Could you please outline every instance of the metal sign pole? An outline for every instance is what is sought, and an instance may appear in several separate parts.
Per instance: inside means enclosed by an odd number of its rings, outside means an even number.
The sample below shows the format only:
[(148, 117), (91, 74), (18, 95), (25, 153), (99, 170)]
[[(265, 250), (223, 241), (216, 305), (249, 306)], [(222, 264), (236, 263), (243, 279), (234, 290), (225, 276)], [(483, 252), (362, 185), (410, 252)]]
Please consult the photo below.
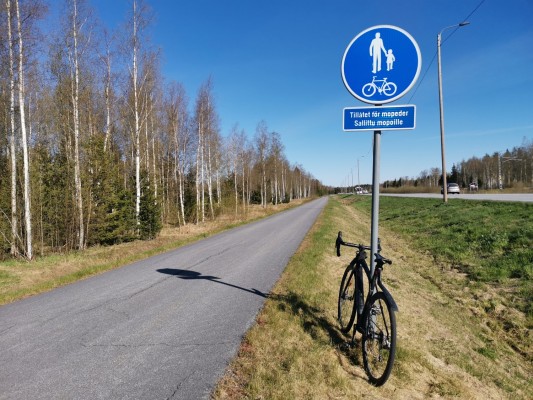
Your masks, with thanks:
[[(359, 33), (348, 45), (342, 58), (341, 71), (343, 82), (350, 93), (360, 101), (378, 106), (390, 103), (400, 98), (413, 87), (420, 73), (421, 67), (421, 56), (419, 46), (409, 33), (398, 27), (390, 25), (375, 25)], [(372, 200), (371, 233), (371, 247), (370, 274), (375, 274), (375, 254), (378, 250), (379, 197), (380, 183), (380, 142), (382, 130), (415, 129), (415, 106), (394, 106), (370, 109), (364, 108), (345, 108), (343, 112), (343, 127), (345, 131), (374, 130)], [(382, 51), (387, 56), (382, 60)]]
[(373, 171), (372, 194), (372, 205), (371, 228), (371, 254), (370, 271), (372, 277), (375, 269), (375, 258), (374, 254), (378, 252), (378, 235), (379, 213), (379, 199), (380, 177), (380, 149), (381, 131), (374, 131), (373, 161)]

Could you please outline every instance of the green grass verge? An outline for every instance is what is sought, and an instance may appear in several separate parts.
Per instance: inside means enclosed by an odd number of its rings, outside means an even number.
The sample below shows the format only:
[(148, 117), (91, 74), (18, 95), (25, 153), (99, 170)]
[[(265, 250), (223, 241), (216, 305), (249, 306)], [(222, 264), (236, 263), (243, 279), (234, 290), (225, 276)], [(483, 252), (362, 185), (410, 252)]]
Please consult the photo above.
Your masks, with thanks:
[[(533, 316), (533, 204), (523, 203), (476, 201), (455, 199), (447, 204), (438, 199), (402, 198), (381, 196), (380, 201), (380, 225), (406, 236), (420, 249), (431, 253), (437, 261), (449, 263), (462, 272), (466, 273), (472, 281), (505, 284), (517, 287), (516, 297), (512, 299), (515, 307), (527, 314), (531, 323)], [(370, 214), (371, 202), (368, 197), (353, 197), (353, 207)]]

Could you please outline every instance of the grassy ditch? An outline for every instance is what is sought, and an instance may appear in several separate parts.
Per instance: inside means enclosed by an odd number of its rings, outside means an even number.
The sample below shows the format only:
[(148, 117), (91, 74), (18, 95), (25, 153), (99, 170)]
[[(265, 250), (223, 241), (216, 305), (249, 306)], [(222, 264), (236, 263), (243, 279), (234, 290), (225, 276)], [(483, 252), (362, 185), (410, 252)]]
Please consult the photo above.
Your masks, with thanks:
[[(408, 238), (419, 248), (431, 254), (439, 265), (453, 268), (460, 272), (465, 273), (471, 283), (486, 283), (482, 287), (494, 289), (502, 295), (503, 306), (515, 308), (526, 315), (526, 327), (533, 330), (533, 205), (529, 203), (522, 203), (457, 200), (444, 204), (440, 199), (427, 199), (382, 197), (380, 201), (380, 224)], [(353, 198), (352, 206), (369, 214), (371, 205), (369, 199)], [(490, 302), (484, 306), (488, 311), (499, 304)]]
[[(397, 359), (391, 377), (384, 387), (376, 388), (368, 384), (362, 365), (359, 334), (355, 339), (356, 346), (352, 348), (345, 346), (350, 338), (340, 333), (336, 319), (336, 307), (339, 282), (344, 268), (354, 254), (346, 249), (340, 259), (334, 255), (334, 240), (338, 229), (343, 231), (345, 240), (368, 243), (370, 235), (369, 217), (370, 199), (355, 196), (337, 196), (331, 198), (321, 217), (289, 264), (285, 272), (271, 293), (255, 324), (244, 338), (238, 355), (228, 368), (212, 397), (216, 399), (262, 399), (389, 398), (402, 399), (442, 397), (446, 398), (525, 399), (532, 393), (531, 328), (526, 326), (524, 314), (505, 300), (508, 289), (507, 280), (529, 280), (525, 277), (489, 278), (475, 274), (469, 275), (456, 269), (458, 262), (445, 254), (433, 254), (430, 246), (424, 246), (422, 237), (439, 230), (440, 218), (424, 217), (417, 233), (411, 225), (416, 225), (422, 217), (402, 218), (402, 229), (391, 229), (399, 224), (394, 219), (407, 212), (420, 212), (440, 207), (421, 199), (415, 200), (412, 211), (397, 209), (405, 206), (383, 199), (380, 232), (385, 255), (394, 260), (393, 266), (385, 270), (384, 279), (399, 306)], [(509, 339), (513, 329), (525, 338), (524, 344)], [(516, 325), (510, 329), (502, 323), (502, 317)], [(494, 222), (498, 227), (510, 221)], [(447, 207), (444, 211), (457, 210)]]

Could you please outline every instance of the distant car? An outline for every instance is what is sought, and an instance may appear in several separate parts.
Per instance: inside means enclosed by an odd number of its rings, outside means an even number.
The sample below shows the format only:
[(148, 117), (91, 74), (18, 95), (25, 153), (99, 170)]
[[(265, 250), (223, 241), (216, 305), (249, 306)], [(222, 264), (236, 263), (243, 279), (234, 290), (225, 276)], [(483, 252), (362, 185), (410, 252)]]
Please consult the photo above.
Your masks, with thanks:
[(473, 182), (469, 184), (469, 190), (472, 191), (478, 191), (478, 187), (477, 183)]
[[(460, 194), (460, 188), (458, 184), (456, 183), (451, 183), (447, 184), (447, 193), (450, 194)], [(444, 192), (442, 187), (441, 190), (441, 194), (445, 193)]]

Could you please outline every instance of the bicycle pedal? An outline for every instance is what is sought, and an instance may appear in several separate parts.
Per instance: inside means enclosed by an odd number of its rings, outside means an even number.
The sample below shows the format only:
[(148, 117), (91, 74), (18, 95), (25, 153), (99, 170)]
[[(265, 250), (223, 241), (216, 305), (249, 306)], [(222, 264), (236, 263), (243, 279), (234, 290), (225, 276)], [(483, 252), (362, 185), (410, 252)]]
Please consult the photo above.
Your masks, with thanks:
[(353, 341), (346, 341), (340, 345), (341, 350), (345, 350), (345, 351), (353, 349), (355, 346), (355, 342)]

